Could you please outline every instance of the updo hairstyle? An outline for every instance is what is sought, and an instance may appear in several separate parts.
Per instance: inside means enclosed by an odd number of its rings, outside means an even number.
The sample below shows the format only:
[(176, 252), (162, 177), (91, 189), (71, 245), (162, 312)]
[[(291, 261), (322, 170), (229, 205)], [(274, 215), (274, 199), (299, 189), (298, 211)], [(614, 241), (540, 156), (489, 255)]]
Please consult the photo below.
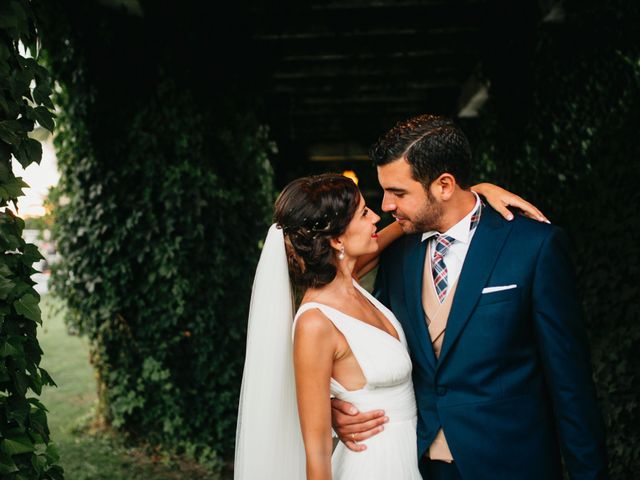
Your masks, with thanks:
[(288, 184), (281, 193), (275, 203), (274, 220), (279, 228), (283, 229), (291, 281), (298, 289), (317, 288), (329, 283), (336, 277), (335, 251), (330, 244), (330, 240), (343, 234), (354, 215), (360, 202), (360, 192), (353, 180), (338, 174), (323, 174), (300, 178)]

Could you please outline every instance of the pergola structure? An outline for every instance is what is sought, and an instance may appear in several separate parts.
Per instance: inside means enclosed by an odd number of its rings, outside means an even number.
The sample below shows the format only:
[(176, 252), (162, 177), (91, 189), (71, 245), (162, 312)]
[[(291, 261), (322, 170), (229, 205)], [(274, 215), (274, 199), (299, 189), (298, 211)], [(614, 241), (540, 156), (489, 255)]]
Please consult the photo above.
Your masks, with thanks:
[[(523, 2), (503, 0), (288, 0), (269, 2), (249, 0), (234, 8), (237, 25), (223, 27), (241, 33), (229, 40), (228, 50), (237, 46), (252, 66), (238, 66), (245, 72), (256, 71), (254, 89), (264, 105), (263, 118), (269, 125), (280, 152), (276, 167), (278, 183), (309, 172), (352, 168), (367, 159), (367, 150), (375, 139), (399, 120), (423, 113), (435, 113), (466, 118), (474, 117), (488, 94), (489, 78), (496, 83), (490, 89), (506, 92), (509, 103), (518, 103), (518, 95), (526, 95), (528, 54), (535, 25), (542, 21), (555, 22), (562, 19), (561, 2), (556, 0), (530, 0)], [(159, 20), (165, 12), (156, 3), (133, 0), (98, 0), (102, 4), (126, 10), (131, 14)], [(218, 11), (211, 16), (199, 13), (203, 18), (200, 28), (211, 20), (211, 29), (220, 28), (213, 21), (221, 15)], [(179, 28), (167, 21), (163, 29)]]

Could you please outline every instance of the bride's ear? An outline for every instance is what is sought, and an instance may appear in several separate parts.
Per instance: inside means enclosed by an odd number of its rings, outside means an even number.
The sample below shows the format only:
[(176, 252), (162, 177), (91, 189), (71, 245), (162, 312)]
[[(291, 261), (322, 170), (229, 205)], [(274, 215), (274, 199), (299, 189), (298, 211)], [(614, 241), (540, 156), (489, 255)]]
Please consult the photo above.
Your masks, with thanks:
[(332, 248), (338, 252), (339, 252), (344, 248), (344, 244), (343, 243), (338, 236), (334, 238), (331, 238), (329, 241)]

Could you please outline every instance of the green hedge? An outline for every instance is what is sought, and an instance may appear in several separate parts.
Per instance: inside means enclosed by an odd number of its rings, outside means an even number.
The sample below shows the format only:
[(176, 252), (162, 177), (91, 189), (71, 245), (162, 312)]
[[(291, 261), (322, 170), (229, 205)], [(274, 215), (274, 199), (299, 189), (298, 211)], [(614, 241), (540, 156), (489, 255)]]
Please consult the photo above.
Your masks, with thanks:
[(25, 243), (21, 236), (26, 223), (13, 212), (17, 209), (17, 200), (27, 185), (13, 173), (11, 162), (13, 156), (23, 167), (40, 162), (42, 151), (40, 143), (28, 136), (37, 123), (51, 131), (54, 127), (49, 73), (36, 59), (21, 53), (20, 44), (32, 53), (37, 53), (38, 38), (32, 10), (27, 0), (13, 0), (0, 3), (0, 441), (0, 478), (9, 480), (32, 479), (63, 479), (63, 469), (57, 464), (58, 454), (50, 439), (45, 406), (33, 394), (40, 395), (43, 385), (55, 385), (47, 372), (39, 366), (42, 354), (36, 335), (37, 325), (42, 323), (39, 306), (39, 296), (30, 277), (35, 271), (32, 264), (42, 258), (35, 245)]
[[(532, 75), (532, 91), (516, 93), (521, 104), (506, 96), (489, 101), (481, 118), (481, 128), (474, 134), (478, 139), (478, 153), (483, 175), (502, 182), (542, 206), (552, 221), (567, 229), (575, 246), (575, 258), (590, 334), (596, 383), (606, 423), (612, 479), (634, 478), (640, 470), (640, 328), (640, 224), (637, 220), (640, 203), (640, 143), (637, 138), (640, 121), (640, 46), (636, 38), (640, 6), (635, 1), (596, 2), (565, 2), (567, 16), (564, 24), (539, 24), (536, 33), (536, 44), (527, 65)], [(510, 75), (508, 68), (504, 70), (486, 69), (491, 75)], [(520, 107), (525, 117), (514, 121)]]
[[(260, 243), (267, 229), (274, 199), (269, 155), (275, 150), (265, 127), (242, 104), (242, 97), (229, 89), (204, 92), (175, 80), (171, 59), (159, 60), (152, 54), (138, 58), (135, 72), (130, 69), (131, 52), (125, 54), (121, 48), (137, 49), (143, 20), (125, 20), (97, 5), (84, 5), (76, 9), (97, 20), (98, 25), (72, 29), (70, 21), (53, 8), (40, 11), (46, 22), (43, 35), (48, 60), (61, 88), (56, 100), (61, 110), (56, 144), (61, 175), (57, 196), (55, 236), (62, 260), (54, 272), (53, 288), (66, 300), (70, 310), (70, 325), (90, 338), (92, 362), (98, 374), (100, 414), (115, 428), (149, 442), (192, 455), (213, 467), (232, 450), (250, 289)], [(109, 49), (109, 59), (92, 57), (96, 48)], [(99, 75), (104, 67), (120, 72), (105, 79)]]

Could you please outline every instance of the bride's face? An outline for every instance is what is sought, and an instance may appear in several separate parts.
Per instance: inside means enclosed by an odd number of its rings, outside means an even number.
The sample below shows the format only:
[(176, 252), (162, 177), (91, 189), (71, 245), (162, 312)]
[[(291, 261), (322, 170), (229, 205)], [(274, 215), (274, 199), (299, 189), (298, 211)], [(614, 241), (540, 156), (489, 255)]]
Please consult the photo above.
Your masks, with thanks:
[(366, 206), (364, 198), (360, 195), (360, 203), (344, 234), (340, 236), (345, 250), (345, 255), (352, 258), (356, 258), (362, 255), (378, 251), (378, 245), (376, 232), (377, 230), (376, 224), (381, 218)]

